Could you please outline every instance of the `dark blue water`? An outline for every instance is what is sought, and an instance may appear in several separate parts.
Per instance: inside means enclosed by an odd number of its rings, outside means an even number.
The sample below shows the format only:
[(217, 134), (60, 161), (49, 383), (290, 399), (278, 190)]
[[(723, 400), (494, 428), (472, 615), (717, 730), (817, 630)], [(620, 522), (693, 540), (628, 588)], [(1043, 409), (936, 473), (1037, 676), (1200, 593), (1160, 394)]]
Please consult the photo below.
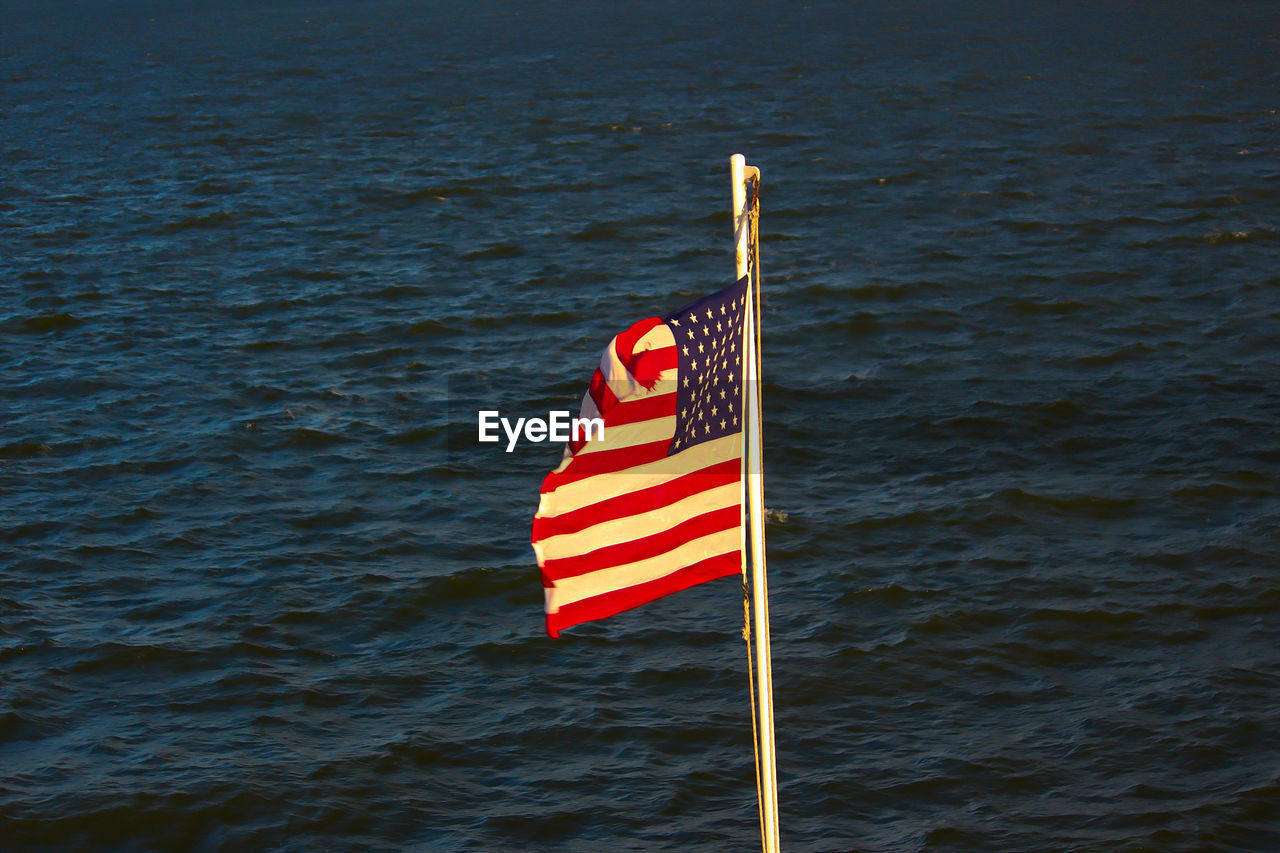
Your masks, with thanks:
[(783, 847), (795, 851), (1273, 851), (1280, 828), (1280, 13), (1273, 4), (845, 3), (450, 4), (431, 2), (5, 3), (0, 78), (0, 848), (13, 849), (749, 851), (758, 841), (739, 588), (725, 579), (549, 641), (527, 529), (558, 447), (459, 447), (459, 388), (521, 416), (574, 405), (607, 339), (636, 320), (671, 310), (732, 278), (727, 156), (738, 150), (763, 169), (767, 498)]

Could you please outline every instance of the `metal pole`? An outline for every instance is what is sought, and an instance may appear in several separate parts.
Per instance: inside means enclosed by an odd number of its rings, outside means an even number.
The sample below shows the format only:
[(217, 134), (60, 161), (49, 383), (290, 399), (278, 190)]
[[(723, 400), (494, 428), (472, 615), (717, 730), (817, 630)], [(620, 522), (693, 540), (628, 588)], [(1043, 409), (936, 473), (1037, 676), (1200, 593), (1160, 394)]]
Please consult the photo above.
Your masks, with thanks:
[[(758, 263), (749, 263), (750, 253), (758, 251), (758, 246), (750, 245), (751, 217), (747, 205), (745, 182), (748, 168), (742, 154), (731, 156), (737, 272), (739, 278), (750, 273), (746, 302), (745, 363), (745, 460), (747, 491), (747, 515), (750, 527), (749, 539), (752, 558), (752, 586), (756, 649), (760, 760), (762, 833), (765, 853), (778, 853), (779, 841), (775, 745), (764, 529), (761, 409), (758, 340)], [(760, 172), (751, 167), (757, 181)]]

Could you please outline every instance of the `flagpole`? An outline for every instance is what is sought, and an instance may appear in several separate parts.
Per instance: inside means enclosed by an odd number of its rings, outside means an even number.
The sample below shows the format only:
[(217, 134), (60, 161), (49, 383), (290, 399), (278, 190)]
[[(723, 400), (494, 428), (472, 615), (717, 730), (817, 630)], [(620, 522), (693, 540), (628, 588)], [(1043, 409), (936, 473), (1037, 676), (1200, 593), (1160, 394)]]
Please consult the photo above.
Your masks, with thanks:
[[(752, 585), (757, 684), (759, 768), (763, 850), (767, 853), (777, 853), (779, 846), (776, 764), (764, 529), (761, 405), (759, 366), (759, 292), (758, 247), (752, 239), (752, 207), (758, 204), (759, 169), (746, 166), (744, 155), (734, 154), (731, 158), (734, 224), (736, 241), (735, 256), (738, 278), (748, 275), (745, 345), (745, 459), (750, 551), (752, 558)], [(748, 203), (746, 182), (750, 176), (757, 190)]]

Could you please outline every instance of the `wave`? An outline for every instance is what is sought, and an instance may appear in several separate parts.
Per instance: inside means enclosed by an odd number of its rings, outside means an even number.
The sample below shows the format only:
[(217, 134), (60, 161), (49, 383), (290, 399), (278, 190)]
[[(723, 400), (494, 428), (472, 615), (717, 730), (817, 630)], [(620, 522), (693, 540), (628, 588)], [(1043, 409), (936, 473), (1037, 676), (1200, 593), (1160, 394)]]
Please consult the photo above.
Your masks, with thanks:
[(462, 259), (470, 261), (504, 260), (523, 256), (526, 252), (523, 246), (513, 244), (501, 243), (482, 249), (470, 251), (462, 254)]
[(12, 318), (4, 325), (9, 331), (21, 334), (45, 334), (69, 331), (83, 326), (86, 321), (68, 312), (54, 312), (54, 313), (34, 315), (20, 318)]
[(165, 222), (156, 229), (156, 233), (163, 235), (169, 235), (196, 230), (220, 230), (229, 229), (241, 224), (245, 217), (245, 212), (222, 210), (203, 214), (188, 216)]

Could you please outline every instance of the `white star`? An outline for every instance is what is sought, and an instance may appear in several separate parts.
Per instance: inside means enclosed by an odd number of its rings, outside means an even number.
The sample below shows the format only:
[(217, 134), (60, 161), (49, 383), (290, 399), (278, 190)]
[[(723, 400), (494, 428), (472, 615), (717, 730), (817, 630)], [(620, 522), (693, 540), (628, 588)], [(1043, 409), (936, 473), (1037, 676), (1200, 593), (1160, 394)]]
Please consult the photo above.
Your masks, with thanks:
[(694, 339), (694, 332), (692, 329), (688, 330), (687, 329), (687, 334), (690, 339)]
[(691, 313), (689, 316), (690, 321), (694, 323), (698, 323), (700, 321), (696, 314)]
[(698, 368), (698, 363), (696, 359), (694, 359), (690, 361), (690, 365), (692, 369), (697, 370)]
[(688, 347), (689, 346), (682, 346), (682, 353), (687, 356), (688, 356), (690, 351)]
[(708, 309), (706, 312), (706, 316), (709, 320), (714, 318), (714, 316), (712, 310)]
[(722, 418), (720, 421), (720, 427), (722, 430), (726, 428), (726, 421)]
[(704, 345), (701, 343), (698, 344), (698, 349), (699, 353), (703, 353), (705, 350)]
[(670, 322), (673, 326), (678, 327), (680, 326), (680, 323), (678, 319), (674, 318), (672, 318)]

